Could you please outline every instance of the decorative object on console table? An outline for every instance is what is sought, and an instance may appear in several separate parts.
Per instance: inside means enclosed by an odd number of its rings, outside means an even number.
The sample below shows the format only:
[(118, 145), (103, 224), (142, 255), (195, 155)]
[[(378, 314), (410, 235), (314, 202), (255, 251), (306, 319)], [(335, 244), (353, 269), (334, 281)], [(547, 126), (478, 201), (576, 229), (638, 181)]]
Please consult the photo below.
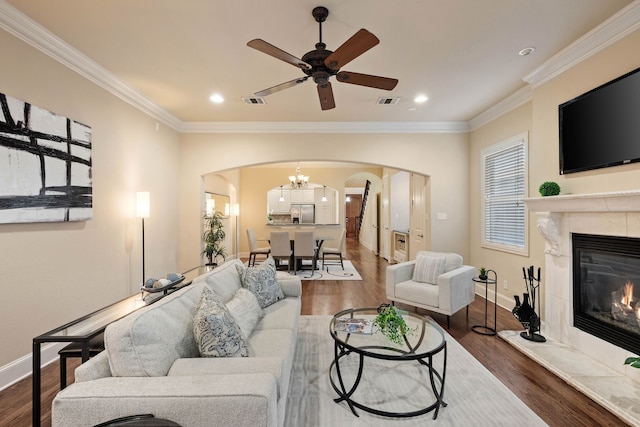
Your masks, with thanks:
[(206, 214), (203, 216), (204, 222), (204, 233), (203, 231), (204, 248), (201, 254), (202, 255), (207, 257), (208, 261), (207, 265), (217, 265), (216, 259), (221, 256), (225, 260), (227, 255), (225, 247), (222, 244), (226, 235), (222, 221), (222, 214), (215, 210), (211, 216)]
[[(520, 333), (521, 337), (528, 340), (536, 342), (546, 342), (546, 338), (537, 333), (540, 329), (540, 319), (535, 310), (535, 303), (537, 298), (537, 294), (540, 284), (540, 269), (538, 267), (537, 276), (534, 275), (534, 266), (528, 268), (522, 267), (525, 283), (526, 292), (523, 295), (523, 300), (520, 304), (519, 296), (515, 295), (516, 305), (512, 311), (513, 315), (518, 319), (526, 330)], [(538, 312), (540, 309), (538, 300)], [(531, 304), (528, 303), (531, 298)]]
[[(484, 324), (480, 325), (475, 325), (471, 327), (472, 331), (482, 335), (493, 336), (497, 334), (497, 273), (493, 270), (482, 267), (479, 270), (479, 274), (478, 278), (473, 278), (472, 280), (477, 283), (483, 283), (485, 286), (485, 301), (484, 320)], [(494, 316), (493, 327), (488, 326), (488, 287), (490, 284), (494, 284)], [(493, 278), (488, 278), (490, 273), (492, 272)]]
[(544, 197), (548, 196), (552, 196), (560, 194), (560, 186), (556, 183), (555, 182), (547, 181), (540, 185), (539, 189), (539, 193)]

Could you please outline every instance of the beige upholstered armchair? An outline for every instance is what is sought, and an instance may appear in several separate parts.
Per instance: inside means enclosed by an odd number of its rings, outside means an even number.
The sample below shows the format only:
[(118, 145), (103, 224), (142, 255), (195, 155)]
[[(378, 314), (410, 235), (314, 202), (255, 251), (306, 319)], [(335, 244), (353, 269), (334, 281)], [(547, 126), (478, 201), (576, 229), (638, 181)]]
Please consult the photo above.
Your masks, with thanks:
[(449, 317), (464, 307), (468, 307), (475, 299), (475, 288), (473, 280), (476, 268), (462, 264), (462, 256), (454, 253), (448, 253), (421, 251), (417, 253), (416, 260), (396, 264), (387, 267), (386, 276), (386, 295), (393, 303), (398, 302), (406, 304), (447, 315), (447, 327), (449, 327)]

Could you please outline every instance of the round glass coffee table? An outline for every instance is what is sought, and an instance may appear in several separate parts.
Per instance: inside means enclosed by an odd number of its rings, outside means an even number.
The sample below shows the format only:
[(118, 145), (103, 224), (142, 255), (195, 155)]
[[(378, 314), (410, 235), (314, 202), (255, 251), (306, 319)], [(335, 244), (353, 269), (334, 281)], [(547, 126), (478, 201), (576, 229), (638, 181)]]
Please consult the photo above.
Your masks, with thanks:
[[(403, 314), (403, 318), (412, 332), (404, 336), (401, 345), (388, 340), (375, 326), (371, 334), (360, 333), (358, 327), (340, 327), (336, 331), (336, 324), (345, 324), (344, 319), (361, 319), (373, 321), (377, 314), (377, 308), (359, 308), (345, 310), (335, 314), (330, 324), (330, 333), (334, 341), (334, 359), (329, 370), (330, 383), (339, 397), (333, 400), (337, 403), (345, 401), (353, 413), (358, 416), (356, 408), (381, 416), (394, 417), (412, 417), (422, 415), (434, 410), (433, 419), (436, 419), (441, 406), (447, 406), (443, 399), (446, 368), (447, 344), (442, 330), (438, 324), (430, 318), (411, 313)], [(369, 403), (365, 404), (361, 401), (356, 401), (354, 395), (362, 381), (366, 359), (376, 374), (370, 373), (373, 381), (382, 376), (385, 369), (371, 363), (372, 359), (394, 362), (415, 362), (419, 364), (419, 375), (428, 376), (431, 392), (425, 391), (425, 395), (432, 395), (434, 402), (405, 411), (392, 411), (374, 407)], [(394, 389), (384, 391), (401, 396), (405, 393), (409, 397), (415, 397), (414, 388), (427, 388), (426, 383), (406, 384), (401, 381)], [(370, 395), (385, 384), (368, 384)], [(441, 352), (437, 359), (442, 359), (440, 371), (434, 365), (434, 357)], [(384, 398), (370, 399), (373, 403)], [(401, 390), (401, 388), (412, 388), (412, 390)], [(344, 363), (350, 358), (352, 363)], [(392, 367), (388, 368), (393, 375)]]

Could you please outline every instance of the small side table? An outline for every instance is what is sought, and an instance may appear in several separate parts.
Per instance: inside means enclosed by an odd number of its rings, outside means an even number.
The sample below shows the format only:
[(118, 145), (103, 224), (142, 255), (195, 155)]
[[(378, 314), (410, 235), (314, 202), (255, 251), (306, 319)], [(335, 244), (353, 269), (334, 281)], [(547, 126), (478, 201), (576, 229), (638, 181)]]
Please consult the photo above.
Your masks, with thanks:
[[(496, 301), (493, 302), (494, 308), (494, 318), (493, 327), (489, 326), (487, 321), (488, 309), (488, 286), (493, 283), (494, 287), (494, 298), (497, 298), (497, 273), (493, 270), (487, 270), (487, 279), (482, 279), (474, 277), (472, 280), (477, 283), (484, 283), (485, 287), (485, 300), (484, 325), (474, 325), (471, 329), (475, 332), (484, 335), (493, 336), (497, 334), (497, 308)], [(492, 272), (493, 278), (488, 275)]]

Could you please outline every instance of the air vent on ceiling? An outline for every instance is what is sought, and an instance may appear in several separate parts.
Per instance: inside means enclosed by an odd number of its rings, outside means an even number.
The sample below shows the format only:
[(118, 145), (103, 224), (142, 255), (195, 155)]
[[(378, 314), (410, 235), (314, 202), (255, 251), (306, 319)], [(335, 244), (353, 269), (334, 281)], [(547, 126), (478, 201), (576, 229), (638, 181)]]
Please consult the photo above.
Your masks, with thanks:
[(383, 97), (379, 97), (381, 98), (378, 98), (377, 104), (382, 105), (390, 105), (397, 104), (400, 100), (400, 98), (398, 97), (389, 98)]
[(244, 103), (251, 105), (262, 105), (266, 104), (266, 103), (263, 97), (243, 97), (242, 99)]

